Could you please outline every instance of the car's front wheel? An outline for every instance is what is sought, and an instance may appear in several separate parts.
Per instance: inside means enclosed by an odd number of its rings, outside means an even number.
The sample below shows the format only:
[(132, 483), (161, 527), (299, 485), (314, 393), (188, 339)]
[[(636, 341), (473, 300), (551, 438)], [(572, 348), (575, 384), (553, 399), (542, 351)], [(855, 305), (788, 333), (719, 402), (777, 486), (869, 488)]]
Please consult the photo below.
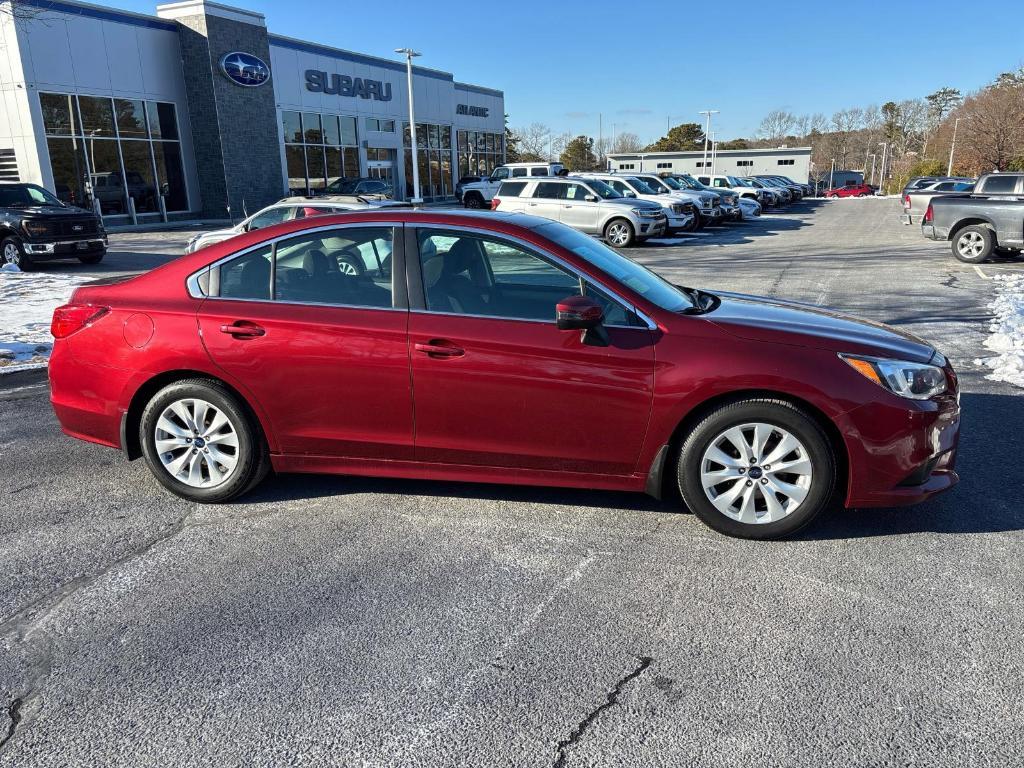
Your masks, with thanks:
[(995, 240), (993, 231), (990, 227), (981, 225), (973, 225), (961, 229), (954, 238), (952, 242), (952, 251), (954, 256), (962, 262), (974, 264), (983, 262), (991, 256), (995, 247)]
[(473, 192), (465, 194), (463, 201), (464, 207), (468, 209), (480, 209), (484, 208), (484, 198), (478, 193)]
[(158, 481), (173, 493), (187, 500), (208, 503), (223, 502), (243, 494), (263, 479), (269, 470), (269, 457), (263, 436), (255, 421), (227, 388), (214, 380), (190, 379), (171, 384), (157, 392), (145, 407), (140, 422), (140, 442), (147, 465)]
[(28, 271), (34, 268), (34, 264), (30, 258), (25, 252), (19, 240), (14, 237), (7, 237), (0, 242), (0, 257), (2, 257), (2, 263), (12, 265), (23, 271)]
[(688, 508), (710, 527), (727, 535), (756, 539), (773, 539), (790, 535), (806, 526), (831, 500), (836, 474), (836, 455), (827, 437), (809, 414), (789, 402), (772, 399), (748, 399), (720, 406), (700, 421), (681, 445), (677, 467), (679, 489)]
[(631, 223), (624, 219), (614, 219), (605, 226), (604, 236), (605, 240), (612, 246), (621, 248), (630, 247), (635, 241), (635, 232)]
[(101, 251), (100, 253), (92, 254), (85, 256), (79, 256), (78, 259), (82, 264), (93, 265), (100, 263), (103, 260), (105, 253)]

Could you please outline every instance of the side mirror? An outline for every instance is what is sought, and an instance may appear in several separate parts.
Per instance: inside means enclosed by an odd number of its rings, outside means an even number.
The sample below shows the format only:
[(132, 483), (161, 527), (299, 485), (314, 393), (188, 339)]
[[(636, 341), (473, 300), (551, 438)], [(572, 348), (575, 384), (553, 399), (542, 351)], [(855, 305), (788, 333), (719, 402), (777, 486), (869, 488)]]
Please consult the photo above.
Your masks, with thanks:
[(597, 196), (592, 194), (589, 194), (584, 197), (584, 201), (591, 202), (598, 202), (598, 198)]
[(558, 329), (565, 331), (577, 330), (582, 331), (580, 339), (583, 344), (594, 346), (608, 346), (610, 342), (608, 334), (603, 325), (604, 315), (603, 309), (599, 303), (592, 298), (577, 295), (568, 297), (557, 303), (556, 308), (556, 320)]
[(628, 190), (623, 193), (626, 198), (636, 198), (637, 196), (636, 192), (635, 192), (631, 190)]

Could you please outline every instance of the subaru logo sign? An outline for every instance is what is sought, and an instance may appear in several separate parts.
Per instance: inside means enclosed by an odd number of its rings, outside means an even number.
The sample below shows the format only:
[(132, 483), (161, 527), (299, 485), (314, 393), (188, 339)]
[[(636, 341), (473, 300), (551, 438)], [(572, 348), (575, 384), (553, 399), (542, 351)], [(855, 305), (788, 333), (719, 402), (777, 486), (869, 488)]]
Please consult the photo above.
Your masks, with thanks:
[(225, 76), (237, 85), (247, 87), (254, 87), (262, 85), (270, 79), (270, 69), (266, 63), (259, 58), (251, 54), (240, 52), (231, 52), (224, 55), (220, 60), (220, 67)]

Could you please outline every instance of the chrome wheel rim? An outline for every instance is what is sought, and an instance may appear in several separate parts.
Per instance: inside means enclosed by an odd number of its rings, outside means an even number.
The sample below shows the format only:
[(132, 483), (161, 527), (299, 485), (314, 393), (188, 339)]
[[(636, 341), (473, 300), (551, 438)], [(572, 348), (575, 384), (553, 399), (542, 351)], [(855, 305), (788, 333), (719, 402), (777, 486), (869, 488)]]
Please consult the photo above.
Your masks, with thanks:
[(624, 246), (628, 241), (630, 235), (626, 224), (616, 223), (610, 226), (608, 230), (608, 237), (612, 244), (618, 246)]
[(729, 428), (712, 440), (702, 457), (700, 467), (701, 485), (709, 501), (723, 515), (743, 524), (764, 524), (777, 522), (792, 514), (801, 506), (812, 486), (813, 468), (807, 448), (790, 432), (778, 426), (759, 422), (751, 422)]
[(17, 247), (14, 243), (9, 243), (4, 247), (3, 256), (4, 262), (17, 266), (20, 261), (20, 253)]
[(958, 240), (958, 250), (961, 255), (970, 258), (976, 258), (980, 256), (984, 249), (984, 239), (978, 232), (969, 232), (962, 235)]
[(349, 262), (345, 261), (339, 262), (339, 270), (341, 274), (352, 276), (358, 276), (359, 272), (355, 266)]
[(156, 452), (163, 467), (175, 480), (195, 488), (211, 488), (221, 485), (232, 476), (237, 466), (239, 455), (239, 442), (236, 430), (229, 417), (218, 407), (202, 399), (188, 398), (173, 402), (167, 406), (158, 418), (154, 432)]

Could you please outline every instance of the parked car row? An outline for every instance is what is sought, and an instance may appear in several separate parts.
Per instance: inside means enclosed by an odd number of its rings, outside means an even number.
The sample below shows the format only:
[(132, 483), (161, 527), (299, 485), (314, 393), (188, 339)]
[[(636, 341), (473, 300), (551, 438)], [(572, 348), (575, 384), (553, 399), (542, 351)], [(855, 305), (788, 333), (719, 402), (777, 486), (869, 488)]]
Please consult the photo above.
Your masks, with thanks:
[(529, 214), (565, 223), (580, 231), (601, 237), (616, 247), (628, 247), (653, 237), (696, 231), (710, 224), (751, 219), (760, 216), (764, 208), (784, 205), (802, 198), (810, 189), (782, 177), (766, 176), (744, 178), (722, 175), (695, 178), (687, 174), (640, 172), (566, 172), (560, 164), (542, 163), (516, 163), (498, 167), (489, 178), (464, 184), (461, 201), (468, 208), (481, 208), (486, 200), (492, 210)]
[(963, 177), (930, 178), (926, 177), (919, 179), (912, 179), (901, 193), (901, 199), (904, 211), (904, 222), (909, 225), (913, 223), (914, 217), (923, 217), (929, 203), (934, 197), (946, 194), (964, 193), (973, 191), (977, 180)]
[(976, 264), (986, 261), (998, 251), (1020, 253), (1024, 248), (1024, 173), (1003, 173), (986, 174), (980, 177), (971, 190), (943, 192), (933, 195), (927, 205), (921, 224), (923, 235), (931, 240), (950, 241), (954, 257), (965, 263)]

